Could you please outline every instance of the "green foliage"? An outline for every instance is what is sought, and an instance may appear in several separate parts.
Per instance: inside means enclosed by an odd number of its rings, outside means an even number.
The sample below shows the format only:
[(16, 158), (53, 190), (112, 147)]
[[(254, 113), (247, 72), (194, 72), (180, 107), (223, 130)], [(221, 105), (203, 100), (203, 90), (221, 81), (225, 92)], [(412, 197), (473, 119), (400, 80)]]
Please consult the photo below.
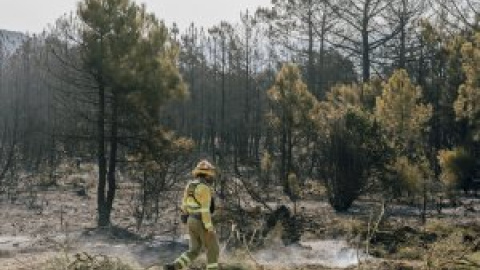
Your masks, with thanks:
[(374, 111), (376, 104), (376, 98), (382, 95), (383, 87), (383, 81), (379, 78), (377, 77), (373, 77), (368, 83), (364, 83), (363, 85), (362, 94), (362, 100), (364, 108), (370, 112)]
[[(194, 141), (188, 138), (179, 136), (174, 132), (162, 128), (158, 126), (147, 127), (139, 133), (149, 139), (139, 144), (139, 151), (132, 155), (132, 159), (138, 162), (147, 162), (152, 169), (157, 166), (162, 166), (162, 164), (167, 164), (182, 156), (190, 153), (194, 146)], [(157, 163), (155, 165), (151, 162)]]
[(355, 199), (360, 195), (368, 181), (378, 177), (379, 173), (384, 170), (383, 165), (391, 152), (380, 133), (380, 129), (361, 97), (375, 97), (375, 83), (360, 86), (355, 84), (349, 85), (336, 85), (327, 95), (327, 100), (316, 106), (316, 116), (314, 117), (320, 143), (318, 144), (320, 175), (325, 181), (330, 203), (338, 211), (343, 211), (349, 208)]
[(441, 172), (440, 179), (444, 184), (448, 190), (457, 189), (466, 189), (469, 187), (471, 180), (471, 176), (473, 175), (475, 168), (475, 159), (466, 149), (461, 147), (457, 147), (452, 150), (440, 150), (437, 157), (441, 168)]
[(288, 174), (288, 178), (287, 178), (289, 190), (290, 190), (290, 196), (294, 202), (295, 201), (298, 200), (300, 196), (301, 191), (299, 183), (298, 178), (295, 173), (292, 172)]
[(413, 84), (405, 70), (396, 70), (387, 82), (383, 83), (383, 90), (381, 96), (376, 97), (375, 117), (381, 125), (385, 139), (389, 141), (389, 148), (393, 149), (395, 152), (387, 163), (382, 180), (383, 190), (396, 197), (402, 195), (402, 191), (406, 191), (410, 194), (417, 194), (421, 192), (425, 197), (427, 194), (427, 188), (431, 183), (432, 172), (426, 154), (426, 134), (429, 129), (429, 121), (433, 113), (433, 107), (429, 104), (422, 104), (422, 95), (421, 88)]
[(424, 58), (418, 58), (418, 65), (409, 69), (409, 73), (422, 88), (424, 102), (432, 104), (434, 112), (430, 120), (431, 126), (431, 131), (428, 143), (436, 149), (449, 147), (463, 141), (465, 136), (465, 131), (462, 127), (463, 123), (456, 121), (454, 106), (459, 86), (464, 82), (465, 78), (462, 68), (461, 61), (461, 47), (464, 42), (463, 37), (459, 36), (451, 38), (451, 33), (447, 33), (444, 28), (435, 26), (435, 22), (422, 20), (420, 26), (421, 35), (420, 40), (423, 44)]
[(404, 156), (399, 156), (389, 167), (391, 173), (393, 173), (393, 181), (386, 183), (384, 188), (389, 189), (392, 194), (397, 196), (401, 196), (401, 191), (407, 191), (412, 194), (417, 194), (421, 192), (425, 187), (425, 181), (428, 181), (431, 177), (431, 172), (429, 164), (425, 159), (418, 159), (414, 161)]
[(392, 168), (397, 175), (397, 178), (401, 184), (407, 190), (411, 192), (415, 192), (419, 190), (419, 183), (418, 179), (421, 178), (421, 173), (420, 168), (408, 160), (408, 157), (398, 157), (394, 163)]
[(364, 113), (350, 109), (344, 115), (332, 122), (326, 143), (321, 148), (321, 152), (322, 160), (320, 161), (322, 178), (324, 178), (330, 203), (337, 211), (344, 211), (348, 209), (356, 198), (361, 194), (368, 180), (375, 175), (375, 171), (384, 163), (381, 161), (387, 152), (386, 147), (380, 139), (378, 126)]
[(285, 64), (277, 75), (275, 82), (272, 88), (268, 90), (267, 94), (272, 106), (272, 111), (269, 115), (269, 121), (274, 127), (279, 128), (284, 127), (290, 129), (308, 128), (304, 126), (309, 124), (309, 113), (314, 107), (317, 101), (313, 95), (307, 90), (307, 86), (302, 80), (299, 69), (296, 65), (290, 64)]
[(360, 85), (355, 84), (350, 85), (338, 85), (332, 88), (330, 92), (327, 95), (328, 106), (337, 113), (345, 114), (349, 109), (355, 108), (357, 109), (362, 107), (362, 102), (360, 94), (362, 90)]
[(357, 145), (353, 144), (347, 130), (347, 127), (340, 124), (333, 128), (334, 132), (329, 143), (330, 148), (324, 148), (330, 154), (322, 163), (326, 185), (329, 201), (333, 208), (339, 212), (346, 211), (360, 194), (365, 183), (365, 179), (363, 175), (363, 155), (356, 147)]
[(87, 0), (79, 4), (78, 14), (83, 23), (81, 35), (83, 43), (81, 52), (84, 60), (84, 65), (94, 77), (100, 87), (104, 87), (104, 91), (111, 93), (116, 103), (112, 103), (112, 111), (121, 108), (119, 112), (126, 128), (126, 132), (130, 132), (139, 138), (135, 152), (142, 152), (144, 156), (153, 156), (155, 160), (159, 160), (170, 153), (177, 151), (183, 151), (190, 148), (192, 143), (188, 140), (179, 138), (172, 133), (159, 126), (158, 119), (161, 105), (171, 99), (185, 96), (187, 92), (177, 67), (178, 49), (170, 39), (167, 28), (153, 14), (146, 11), (145, 5), (140, 6), (129, 0)]
[(477, 33), (474, 38), (474, 42), (468, 42), (464, 43), (461, 50), (462, 58), (462, 64), (463, 70), (466, 76), (466, 80), (464, 84), (462, 84), (458, 90), (458, 94), (457, 99), (454, 104), (455, 112), (458, 120), (465, 119), (473, 129), (473, 137), (476, 141), (480, 140), (480, 64), (480, 33)]
[(139, 114), (138, 118), (152, 117), (157, 118), (160, 106), (171, 98), (186, 95), (186, 89), (176, 65), (178, 50), (169, 39), (169, 34), (166, 27), (152, 14), (147, 12), (144, 5), (140, 6), (129, 0), (87, 0), (79, 4), (78, 14), (83, 23), (81, 35), (83, 43), (81, 52), (84, 60), (84, 64), (97, 81), (122, 100), (132, 105), (131, 110), (135, 109)]
[(364, 110), (370, 112), (374, 110), (376, 98), (382, 94), (382, 81), (378, 78), (374, 78), (367, 83), (359, 84), (340, 84), (333, 87), (327, 95), (328, 106), (335, 108), (336, 110), (340, 110), (344, 112), (350, 108), (355, 108)]
[(128, 157), (129, 162), (128, 165), (129, 179), (136, 180), (141, 183), (141, 189), (142, 195), (138, 197), (137, 205), (135, 207), (135, 216), (137, 223), (137, 230), (139, 230), (144, 218), (154, 216), (158, 219), (161, 195), (178, 181), (177, 177), (186, 170), (186, 166), (190, 163), (186, 162), (194, 146), (193, 140), (178, 136), (173, 132), (160, 129), (154, 129), (157, 133), (142, 145), (138, 151)]
[[(172, 136), (160, 126), (159, 120), (160, 106), (175, 97), (182, 96), (187, 92), (177, 67), (177, 49), (171, 41), (166, 27), (153, 14), (146, 11), (145, 5), (138, 5), (132, 0), (85, 0), (78, 4), (78, 16), (81, 21), (80, 30), (80, 52), (84, 69), (92, 81), (98, 94), (96, 102), (97, 126), (97, 150), (99, 171), (98, 214), (99, 212), (98, 225), (103, 226), (108, 225), (115, 195), (115, 177), (116, 163), (119, 153), (120, 138), (130, 137), (127, 152), (141, 153), (145, 155), (156, 156), (168, 147), (175, 148), (175, 143)], [(106, 160), (106, 149), (108, 149), (108, 167)], [(106, 192), (106, 178), (108, 178), (108, 191)], [(167, 174), (167, 170), (163, 169), (163, 174)], [(108, 141), (109, 147), (105, 147)]]
[(280, 155), (274, 155), (276, 164), (280, 166), (279, 172), (286, 192), (289, 193), (287, 177), (289, 172), (294, 172), (298, 174), (301, 171), (306, 171), (305, 165), (311, 164), (307, 161), (311, 158), (316, 138), (315, 119), (315, 110), (318, 105), (316, 98), (307, 90), (307, 86), (302, 80), (299, 68), (295, 65), (291, 64), (285, 64), (277, 75), (274, 85), (268, 90), (267, 95), (271, 105), (271, 109), (266, 117), (273, 134), (277, 135), (274, 141), (280, 151)]
[(428, 129), (428, 122), (432, 114), (432, 106), (421, 104), (421, 98), (422, 96), (420, 87), (415, 86), (410, 80), (406, 70), (397, 70), (383, 86), (383, 91), (381, 96), (376, 98), (376, 105), (375, 114), (376, 118), (381, 124), (393, 147), (402, 153), (410, 153), (418, 148), (423, 141), (422, 136)]

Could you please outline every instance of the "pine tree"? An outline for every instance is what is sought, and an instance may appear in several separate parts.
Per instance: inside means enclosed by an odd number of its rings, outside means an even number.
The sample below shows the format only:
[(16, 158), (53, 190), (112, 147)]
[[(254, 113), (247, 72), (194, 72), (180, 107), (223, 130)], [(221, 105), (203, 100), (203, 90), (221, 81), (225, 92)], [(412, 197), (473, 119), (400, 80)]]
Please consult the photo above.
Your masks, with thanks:
[(467, 120), (469, 125), (472, 129), (473, 137), (475, 141), (480, 141), (480, 32), (475, 35), (475, 40), (472, 42), (465, 42), (461, 49), (463, 64), (463, 70), (466, 76), (466, 81), (460, 87), (458, 91), (458, 95), (454, 105), (455, 112), (458, 120)]
[(429, 128), (429, 121), (432, 115), (432, 106), (429, 104), (426, 105), (421, 102), (422, 95), (421, 88), (415, 85), (411, 82), (407, 72), (402, 69), (394, 72), (390, 79), (383, 86), (383, 91), (381, 96), (376, 99), (375, 117), (380, 123), (385, 133), (386, 138), (390, 141), (390, 147), (395, 150), (396, 157), (392, 159), (390, 167), (393, 174), (393, 181), (384, 183), (384, 188), (400, 195), (399, 191), (405, 190), (411, 194), (421, 193), (422, 197), (423, 210), (421, 213), (421, 217), (423, 224), (426, 220), (426, 206), (428, 199), (428, 191), (430, 190), (432, 174), (430, 164), (427, 153), (428, 148), (425, 134)]
[(415, 86), (410, 80), (405, 70), (397, 70), (385, 84), (384, 82), (382, 95), (376, 99), (376, 106), (375, 111), (376, 119), (380, 122), (386, 133), (386, 136), (391, 140), (392, 146), (401, 153), (411, 153), (422, 144), (422, 136), (428, 129), (428, 122), (432, 114), (432, 109), (431, 105), (425, 105), (421, 103), (422, 94), (420, 87)]
[(377, 177), (384, 169), (383, 167), (391, 151), (381, 135), (379, 127), (369, 109), (371, 101), (361, 100), (361, 88), (367, 90), (368, 96), (370, 100), (375, 94), (375, 84), (365, 84), (361, 86), (355, 85), (340, 85), (333, 88), (327, 95), (327, 101), (321, 103), (317, 114), (322, 116), (316, 117), (318, 137), (321, 138), (318, 147), (319, 158), (318, 165), (319, 176), (325, 183), (329, 202), (336, 211), (346, 211), (364, 190), (370, 180)]
[(279, 137), (277, 141), (280, 151), (280, 168), (279, 173), (286, 193), (290, 193), (288, 182), (288, 173), (294, 173), (300, 177), (299, 172), (301, 164), (302, 155), (311, 153), (310, 147), (314, 137), (312, 133), (314, 126), (311, 115), (318, 103), (315, 97), (307, 90), (307, 86), (302, 80), (299, 69), (296, 65), (290, 64), (285, 64), (277, 75), (274, 85), (269, 89), (267, 94), (271, 105), (271, 110), (267, 115), (267, 120), (272, 128)]
[[(90, 74), (97, 86), (98, 93), (97, 134), (97, 155), (99, 170), (99, 179), (97, 200), (98, 208), (98, 226), (104, 226), (110, 224), (110, 216), (116, 189), (116, 181), (115, 177), (119, 138), (119, 125), (121, 117), (127, 115), (128, 119), (135, 119), (134, 123), (145, 128), (144, 136), (148, 139), (152, 136), (159, 136), (160, 130), (155, 124), (155, 120), (158, 116), (160, 105), (170, 98), (185, 92), (185, 89), (176, 66), (177, 50), (170, 41), (168, 32), (164, 25), (157, 20), (154, 15), (147, 12), (145, 6), (139, 6), (130, 0), (85, 0), (78, 5), (78, 14), (82, 23), (81, 38), (81, 52), (85, 68)], [(128, 108), (128, 115), (120, 109)], [(111, 127), (108, 135), (106, 127)], [(107, 148), (109, 150), (107, 163)], [(108, 181), (108, 191), (105, 190)]]
[(455, 199), (455, 190), (462, 189), (466, 192), (469, 188), (472, 180), (471, 176), (474, 172), (475, 168), (475, 159), (473, 155), (463, 147), (457, 147), (451, 150), (440, 150), (437, 157), (441, 168), (440, 180), (442, 181), (446, 188), (446, 191), (450, 198), (450, 199)]

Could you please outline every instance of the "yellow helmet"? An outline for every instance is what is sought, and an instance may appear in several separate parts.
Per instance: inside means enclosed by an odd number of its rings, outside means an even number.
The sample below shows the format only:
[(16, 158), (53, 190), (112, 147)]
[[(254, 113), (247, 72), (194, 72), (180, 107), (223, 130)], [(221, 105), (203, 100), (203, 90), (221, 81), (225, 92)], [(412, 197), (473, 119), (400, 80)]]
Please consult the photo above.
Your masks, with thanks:
[(196, 177), (203, 175), (210, 177), (214, 177), (215, 175), (215, 168), (211, 163), (206, 160), (201, 160), (197, 165), (195, 169), (192, 172), (193, 176)]

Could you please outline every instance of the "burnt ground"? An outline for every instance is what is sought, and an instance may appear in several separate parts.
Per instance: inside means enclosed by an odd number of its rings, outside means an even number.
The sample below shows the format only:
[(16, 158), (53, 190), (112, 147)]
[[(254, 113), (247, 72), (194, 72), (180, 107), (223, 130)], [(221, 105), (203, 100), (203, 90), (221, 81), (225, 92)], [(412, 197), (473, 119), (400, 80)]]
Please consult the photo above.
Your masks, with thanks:
[[(48, 187), (38, 187), (33, 190), (26, 190), (7, 200), (6, 196), (1, 196), (0, 207), (0, 269), (10, 270), (29, 269), (39, 269), (43, 263), (56, 257), (83, 252), (94, 254), (103, 254), (120, 258), (141, 269), (172, 260), (187, 248), (187, 241), (184, 237), (184, 229), (179, 225), (175, 204), (179, 201), (180, 191), (167, 193), (164, 195), (161, 213), (157, 220), (146, 220), (139, 231), (135, 228), (137, 224), (134, 215), (136, 186), (121, 178), (112, 216), (113, 227), (105, 229), (96, 229), (96, 210), (95, 171), (92, 166), (87, 166), (58, 180), (57, 185)], [(253, 268), (274, 269), (351, 269), (356, 267), (348, 264), (353, 252), (344, 242), (364, 249), (364, 245), (356, 240), (366, 229), (369, 220), (373, 224), (380, 207), (377, 202), (364, 198), (354, 205), (348, 213), (336, 214), (324, 199), (310, 193), (298, 206), (298, 211), (307, 217), (302, 239), (307, 244), (295, 249), (276, 245), (273, 241), (271, 249), (254, 251), (254, 261), (251, 256), (223, 253), (223, 259), (234, 265), (236, 260)], [(431, 209), (429, 218), (448, 223), (480, 224), (480, 199), (472, 197), (464, 200), (464, 206), (445, 208), (442, 215), (438, 215), (435, 209)], [(402, 228), (419, 228), (418, 208), (413, 206), (393, 205), (388, 208), (388, 221)], [(371, 262), (362, 262), (360, 269), (396, 269), (389, 260), (375, 259)], [(338, 248), (338, 257), (331, 265), (333, 255), (321, 261), (321, 254)], [(421, 262), (415, 260), (405, 263), (414, 270)], [(277, 203), (287, 203), (287, 199), (277, 196)], [(397, 264), (405, 264), (404, 259)], [(347, 260), (347, 264), (338, 264)]]
[[(161, 260), (169, 260), (186, 248), (185, 240), (181, 239), (182, 231), (175, 224), (175, 209), (173, 205), (166, 204), (158, 220), (145, 220), (140, 230), (137, 230), (137, 223), (133, 213), (135, 207), (136, 185), (126, 182), (120, 176), (120, 182), (112, 215), (114, 227), (103, 229), (96, 229), (96, 202), (95, 171), (92, 167), (87, 165), (78, 171), (58, 180), (56, 185), (46, 187), (38, 186), (32, 189), (24, 189), (19, 186), (19, 192), (10, 198), (0, 195), (0, 269), (32, 269), (32, 264), (37, 264), (64, 253), (72, 254), (85, 251), (97, 254), (103, 254), (127, 259), (138, 265), (145, 267)], [(177, 191), (166, 194), (165, 202), (176, 201)]]

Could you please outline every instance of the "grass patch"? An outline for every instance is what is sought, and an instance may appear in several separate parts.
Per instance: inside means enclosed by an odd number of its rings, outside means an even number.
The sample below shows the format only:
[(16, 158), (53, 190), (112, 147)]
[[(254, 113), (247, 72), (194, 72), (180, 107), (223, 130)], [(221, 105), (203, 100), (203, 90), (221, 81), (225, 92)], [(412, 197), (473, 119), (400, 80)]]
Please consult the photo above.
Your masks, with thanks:
[(470, 259), (479, 263), (480, 263), (480, 251), (476, 252), (470, 255), (469, 257)]
[(421, 260), (423, 256), (422, 256), (424, 252), (424, 249), (412, 246), (407, 246), (403, 247), (400, 247), (396, 253), (395, 256), (397, 259), (414, 260)]
[(423, 229), (421, 228), (405, 226), (396, 226), (384, 227), (376, 233), (371, 242), (372, 246), (370, 252), (371, 255), (386, 259), (414, 261), (420, 262), (424, 265), (424, 269), (432, 270), (435, 269), (480, 269), (480, 256), (479, 252), (480, 242), (480, 230), (478, 230), (478, 224), (466, 224), (458, 225), (439, 220), (430, 220)]
[(459, 229), (457, 228), (453, 225), (443, 221), (437, 220), (431, 220), (426, 224), (425, 229), (426, 231), (435, 233), (440, 236), (446, 236), (450, 235)]

